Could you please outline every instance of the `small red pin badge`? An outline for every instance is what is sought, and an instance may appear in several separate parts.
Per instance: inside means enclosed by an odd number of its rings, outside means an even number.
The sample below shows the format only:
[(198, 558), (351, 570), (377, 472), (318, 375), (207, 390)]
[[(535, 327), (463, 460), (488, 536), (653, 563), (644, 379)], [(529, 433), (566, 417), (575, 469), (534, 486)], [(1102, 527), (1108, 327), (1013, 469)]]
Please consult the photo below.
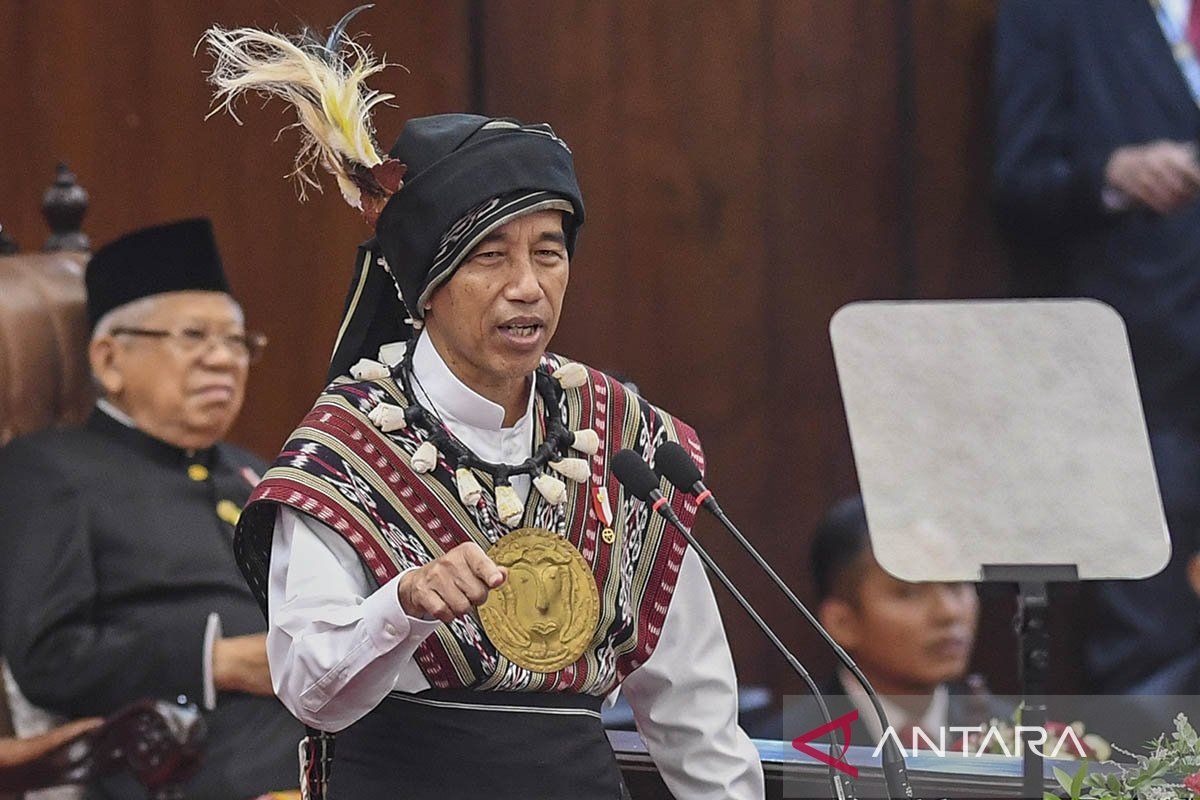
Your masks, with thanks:
[(601, 486), (593, 486), (592, 501), (594, 510), (603, 525), (601, 537), (606, 544), (612, 544), (616, 538), (612, 526), (613, 516), (606, 489)]

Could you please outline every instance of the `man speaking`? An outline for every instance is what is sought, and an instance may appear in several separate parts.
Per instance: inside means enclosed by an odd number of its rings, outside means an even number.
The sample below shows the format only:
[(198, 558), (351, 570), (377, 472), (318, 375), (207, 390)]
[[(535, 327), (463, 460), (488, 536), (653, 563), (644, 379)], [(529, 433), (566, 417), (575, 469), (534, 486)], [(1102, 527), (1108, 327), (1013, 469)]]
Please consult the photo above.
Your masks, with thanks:
[[(243, 89), (279, 94), (294, 102), (308, 131), (306, 163), (321, 163), (334, 172), (347, 199), (376, 221), (376, 237), (361, 248), (327, 387), (251, 498), (237, 533), (242, 566), (269, 614), (268, 650), (276, 692), (297, 717), (316, 729), (338, 733), (331, 786), (334, 797), (619, 799), (627, 794), (599, 718), (602, 700), (621, 688), (667, 785), (678, 798), (760, 798), (764, 783), (755, 748), (736, 723), (736, 678), (715, 601), (698, 556), (645, 505), (624, 493), (610, 471), (611, 456), (626, 447), (650, 458), (663, 441), (678, 441), (700, 456), (695, 432), (599, 372), (546, 351), (559, 319), (584, 208), (569, 148), (548, 126), (456, 113), (410, 120), (386, 160), (370, 144), (368, 110), (375, 97), (359, 80), (374, 71), (367, 54), (341, 35), (341, 24), (326, 44), (248, 29), (208, 31), (219, 95), (228, 103)], [(695, 516), (670, 489), (666, 496), (687, 525)]]

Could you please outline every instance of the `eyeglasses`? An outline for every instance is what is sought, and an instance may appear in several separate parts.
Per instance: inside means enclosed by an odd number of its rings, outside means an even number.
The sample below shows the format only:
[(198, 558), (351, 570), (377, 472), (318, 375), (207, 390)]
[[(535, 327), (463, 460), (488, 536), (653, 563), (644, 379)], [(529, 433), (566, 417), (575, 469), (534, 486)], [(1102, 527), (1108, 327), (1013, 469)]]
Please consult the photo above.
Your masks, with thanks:
[(130, 335), (169, 340), (182, 355), (195, 356), (208, 351), (216, 343), (223, 344), (236, 358), (253, 363), (259, 360), (268, 342), (267, 338), (263, 333), (250, 331), (242, 333), (221, 333), (201, 328), (182, 328), (175, 330), (153, 329), (134, 327), (117, 327), (111, 330), (112, 335)]

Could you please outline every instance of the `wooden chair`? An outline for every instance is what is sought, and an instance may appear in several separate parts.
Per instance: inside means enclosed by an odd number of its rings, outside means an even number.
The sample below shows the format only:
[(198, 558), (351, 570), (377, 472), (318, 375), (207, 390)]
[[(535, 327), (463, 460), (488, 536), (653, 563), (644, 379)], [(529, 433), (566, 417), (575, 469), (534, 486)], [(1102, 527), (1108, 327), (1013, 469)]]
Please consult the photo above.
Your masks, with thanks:
[(0, 446), (17, 436), (51, 426), (83, 422), (94, 401), (86, 351), (87, 337), (83, 272), (88, 256), (88, 238), (79, 229), (88, 204), (87, 193), (76, 184), (74, 174), (60, 164), (56, 181), (44, 194), (43, 211), (52, 232), (40, 253), (20, 253), (12, 239), (0, 239), (0, 356)]
[[(88, 205), (88, 197), (66, 165), (59, 165), (54, 183), (43, 195), (42, 210), (51, 232), (40, 252), (22, 253), (14, 240), (0, 226), (0, 340), (0, 446), (19, 435), (48, 427), (83, 422), (94, 401), (86, 352), (88, 334), (85, 309), (84, 267), (88, 258), (89, 240), (80, 227)], [(16, 688), (5, 684), (0, 671), (0, 735), (31, 734), (51, 723), (30, 706), (23, 705), (19, 709), (22, 725), (15, 726), (9, 700), (22, 705)]]

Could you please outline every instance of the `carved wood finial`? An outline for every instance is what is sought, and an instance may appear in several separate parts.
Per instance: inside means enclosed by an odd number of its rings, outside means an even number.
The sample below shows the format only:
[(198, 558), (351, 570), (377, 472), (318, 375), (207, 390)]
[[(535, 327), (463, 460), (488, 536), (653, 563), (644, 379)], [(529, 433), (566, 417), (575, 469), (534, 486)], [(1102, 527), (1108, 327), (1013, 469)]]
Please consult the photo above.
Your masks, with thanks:
[(44, 192), (42, 206), (43, 214), (52, 232), (43, 246), (43, 251), (77, 251), (86, 252), (90, 250), (90, 239), (81, 229), (83, 218), (87, 211), (89, 202), (88, 193), (76, 183), (76, 177), (65, 164), (59, 163), (55, 183)]

